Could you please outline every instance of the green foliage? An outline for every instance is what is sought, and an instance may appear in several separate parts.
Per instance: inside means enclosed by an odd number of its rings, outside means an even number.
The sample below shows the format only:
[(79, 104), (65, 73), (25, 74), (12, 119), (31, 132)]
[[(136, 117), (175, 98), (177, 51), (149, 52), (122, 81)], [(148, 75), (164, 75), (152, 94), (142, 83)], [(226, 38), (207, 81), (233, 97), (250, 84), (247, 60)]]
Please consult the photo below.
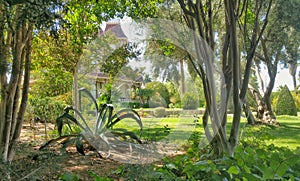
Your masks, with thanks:
[(140, 108), (140, 102), (122, 102), (121, 105), (121, 107), (132, 108), (132, 109), (136, 109)]
[(111, 103), (112, 86), (112, 85), (113, 84), (107, 83), (109, 84), (106, 84), (104, 88), (103, 88), (101, 92), (102, 92), (100, 98), (99, 96), (98, 100), (100, 104), (104, 104)]
[(153, 108), (160, 107), (164, 107), (166, 108), (168, 106), (164, 98), (159, 95), (160, 94), (156, 94), (150, 98), (149, 103), (149, 107)]
[(161, 97), (166, 104), (167, 105), (169, 105), (170, 101), (170, 96), (168, 90), (164, 84), (160, 82), (156, 82), (158, 81), (154, 82), (150, 82), (146, 84), (145, 88), (148, 89), (152, 90), (157, 97), (155, 98), (154, 97), (154, 102), (159, 101), (159, 100), (155, 99), (160, 97)]
[(199, 108), (199, 104), (200, 106), (198, 95), (194, 94), (196, 93), (190, 92), (186, 92), (188, 93), (185, 93), (182, 99), (182, 108), (185, 109), (195, 109)]
[(292, 95), (295, 102), (295, 104), (298, 112), (299, 111), (300, 113), (300, 95), (298, 91), (297, 95), (295, 92), (291, 92)]
[(111, 53), (106, 59), (102, 60), (100, 66), (100, 70), (105, 73), (109, 74), (109, 76), (115, 78), (115, 77), (119, 72), (129, 61), (129, 59), (137, 58), (139, 52), (134, 50), (135, 46), (129, 43), (130, 44), (123, 45), (118, 48)]
[(88, 172), (91, 177), (94, 178), (95, 181), (113, 181), (113, 179), (105, 177), (101, 177), (92, 171), (90, 169)]
[(172, 105), (172, 107), (176, 107), (177, 108), (181, 107), (181, 100), (179, 91), (178, 87), (176, 87), (174, 83), (170, 82), (167, 82), (166, 85), (166, 87), (169, 93), (170, 99), (170, 101)]
[(287, 86), (285, 85), (281, 90), (278, 96), (278, 100), (276, 105), (275, 110), (276, 115), (286, 115), (297, 116), (297, 109), (293, 98)]
[(257, 108), (257, 104), (255, 100), (253, 95), (251, 95), (250, 91), (247, 91), (247, 96), (246, 94), (248, 102), (248, 103), (251, 110), (256, 110)]
[(157, 117), (165, 117), (166, 113), (166, 111), (164, 107), (156, 107), (153, 112), (154, 116)]
[[(110, 149), (109, 142), (105, 135), (107, 130), (111, 129), (111, 133), (117, 136), (125, 137), (129, 137), (141, 144), (141, 140), (132, 132), (128, 131), (125, 129), (112, 129), (114, 125), (123, 120), (129, 119), (133, 119), (139, 126), (141, 131), (143, 126), (140, 118), (137, 112), (131, 109), (123, 109), (113, 114), (114, 107), (110, 104), (102, 104), (99, 108), (96, 101), (88, 90), (84, 89), (80, 89), (81, 93), (85, 93), (89, 97), (91, 101), (94, 105), (96, 115), (93, 118), (97, 121), (88, 122), (78, 110), (71, 107), (65, 107), (65, 113), (56, 119), (57, 129), (60, 137), (48, 141), (44, 145), (40, 147), (40, 150), (50, 145), (59, 141), (63, 140), (63, 150), (70, 145), (75, 144), (76, 148), (79, 153), (84, 155), (84, 145), (83, 140), (87, 141), (91, 147), (100, 149), (105, 149), (103, 150), (97, 150), (99, 151), (108, 152), (108, 156)], [(79, 132), (77, 131), (70, 133), (63, 132), (64, 125), (66, 125), (72, 130), (71, 124), (75, 124), (76, 128), (80, 127), (81, 131)], [(69, 113), (70, 111), (74, 111), (80, 119), (78, 120)]]
[(137, 91), (137, 96), (140, 100), (142, 104), (142, 107), (145, 108), (149, 108), (149, 103), (150, 97), (154, 95), (154, 91), (152, 89), (148, 89), (144, 88), (143, 89), (139, 89), (138, 93)]
[(32, 54), (32, 75), (31, 79), (33, 80), (31, 84), (31, 89), (30, 94), (34, 96), (38, 96), (42, 98), (47, 97), (51, 97), (63, 94), (72, 91), (73, 79), (72, 73), (74, 70), (74, 54), (67, 47), (67, 43), (64, 36), (63, 32), (59, 32), (59, 37), (55, 38), (50, 36), (43, 32), (40, 32), (33, 40), (33, 48), (36, 49)]
[(241, 143), (237, 148), (233, 158), (225, 156), (221, 158), (214, 158), (208, 148), (198, 149), (197, 144), (188, 149), (185, 155), (177, 156), (171, 159), (165, 159), (163, 166), (156, 169), (152, 173), (158, 172), (167, 176), (172, 175), (173, 180), (252, 180), (300, 180), (300, 168), (299, 170), (300, 161), (298, 158), (300, 150), (300, 147), (293, 151), (283, 147), (277, 147), (272, 144), (270, 145), (265, 144), (265, 141), (272, 138), (267, 134), (271, 128), (265, 127), (245, 127), (242, 134)]
[(75, 174), (68, 172), (66, 172), (60, 176), (59, 179), (63, 181), (78, 181), (79, 179), (79, 177)]
[(29, 104), (27, 109), (26, 112), (28, 119), (32, 119), (36, 118), (50, 122), (54, 123), (56, 119), (61, 113), (63, 109), (67, 105), (72, 103), (71, 97), (73, 97), (69, 94), (65, 94), (60, 96), (52, 97), (45, 97), (43, 98), (30, 96), (28, 102), (29, 100)]

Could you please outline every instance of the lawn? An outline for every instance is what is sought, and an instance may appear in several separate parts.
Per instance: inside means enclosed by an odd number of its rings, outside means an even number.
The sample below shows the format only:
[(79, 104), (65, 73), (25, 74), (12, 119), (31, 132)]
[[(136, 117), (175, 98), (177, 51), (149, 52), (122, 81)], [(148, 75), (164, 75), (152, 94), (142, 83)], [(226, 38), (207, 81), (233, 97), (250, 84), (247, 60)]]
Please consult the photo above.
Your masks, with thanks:
[(136, 134), (141, 135), (142, 140), (151, 141), (165, 141), (170, 142), (176, 144), (182, 145), (186, 143), (193, 132), (203, 133), (202, 127), (200, 123), (195, 122), (195, 118), (192, 116), (186, 116), (182, 117), (178, 117), (152, 118), (142, 118), (143, 126), (143, 130), (141, 134), (138, 127), (135, 121), (129, 119), (121, 122), (117, 124), (114, 128), (124, 128), (131, 131), (134, 131)]
[[(193, 132), (196, 132), (204, 138), (203, 132), (204, 133), (202, 125), (201, 116), (198, 123), (195, 122), (195, 118), (191, 115), (192, 116), (185, 116), (183, 117), (147, 118), (142, 118), (143, 124), (143, 130), (141, 134), (143, 140), (158, 141), (166, 141), (181, 145), (186, 144), (189, 138)], [(279, 127), (268, 127), (266, 128), (269, 135), (267, 142), (269, 144), (273, 144), (277, 146), (281, 146), (288, 147), (294, 149), (300, 145), (300, 118), (292, 116), (277, 116), (278, 122), (282, 125)], [(138, 127), (134, 121), (129, 120), (117, 125), (116, 128), (121, 127), (135, 132), (138, 134), (140, 134)], [(250, 129), (258, 135), (262, 127), (267, 127), (265, 126), (255, 126), (251, 128), (247, 127), (249, 129)], [(245, 128), (245, 120), (246, 119), (242, 118), (241, 123), (241, 128), (240, 130), (242, 134), (241, 136), (245, 136), (243, 132)], [(229, 134), (232, 120), (232, 116), (229, 116), (228, 119), (227, 130), (227, 134)]]
[(270, 129), (270, 135), (274, 136), (274, 139), (267, 142), (269, 143), (273, 143), (274, 145), (288, 147), (291, 149), (295, 149), (295, 148), (300, 146), (300, 117), (290, 116), (278, 116), (277, 119), (281, 125), (280, 127), (277, 127)]

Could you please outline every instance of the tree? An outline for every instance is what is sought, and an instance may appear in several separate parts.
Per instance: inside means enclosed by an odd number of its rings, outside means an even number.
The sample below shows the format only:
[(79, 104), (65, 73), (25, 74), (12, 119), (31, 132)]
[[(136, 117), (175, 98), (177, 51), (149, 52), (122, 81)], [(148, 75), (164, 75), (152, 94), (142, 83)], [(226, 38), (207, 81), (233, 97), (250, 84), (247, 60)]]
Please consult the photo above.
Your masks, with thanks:
[(295, 102), (291, 93), (286, 85), (281, 88), (281, 89), (277, 99), (278, 99), (275, 109), (276, 115), (286, 115), (297, 116), (297, 109), (295, 103)]
[(180, 94), (178, 90), (178, 86), (177, 88), (176, 85), (172, 82), (167, 82), (165, 85), (168, 91), (170, 99), (170, 103), (171, 103), (173, 107), (180, 107), (181, 103)]
[[(129, 16), (135, 17), (152, 15), (157, 10), (156, 3), (161, 1), (147, 1), (143, 0), (135, 2), (127, 1), (110, 1), (110, 0), (98, 2), (97, 0), (87, 1), (83, 1), (71, 0), (66, 2), (57, 0), (50, 1), (46, 0), (34, 0), (30, 1), (10, 0), (1, 0), (0, 7), (0, 96), (0, 152), (0, 156), (4, 162), (13, 160), (15, 142), (19, 137), (23, 121), (24, 114), (27, 103), (30, 76), (31, 56), (31, 45), (33, 33), (48, 29), (54, 36), (58, 29), (63, 29), (67, 30), (69, 43), (72, 45), (72, 52), (76, 53), (78, 60), (82, 52), (84, 45), (91, 40), (102, 21), (117, 16), (123, 16), (126, 11)], [(74, 68), (79, 61), (75, 61)]]
[[(153, 72), (155, 78), (160, 77), (164, 81), (171, 81), (178, 85), (180, 85), (181, 89), (182, 96), (185, 92), (185, 79), (184, 62), (188, 57), (186, 52), (179, 47), (167, 41), (156, 40), (151, 42), (147, 46), (146, 55), (149, 54), (151, 55), (156, 54), (156, 56), (154, 56), (150, 59), (153, 67), (154, 67)], [(174, 21), (178, 21), (184, 24), (184, 19), (180, 7), (177, 3), (170, 1), (166, 1), (159, 7), (160, 11), (158, 11), (158, 17), (168, 19)], [(159, 27), (165, 25), (157, 24), (153, 27), (156, 33), (160, 34), (165, 33), (158, 30), (162, 27)], [(181, 39), (181, 44), (184, 44), (185, 39)], [(175, 26), (172, 23), (168, 26)], [(173, 27), (175, 29), (179, 27)]]
[(44, 31), (40, 32), (33, 38), (32, 47), (34, 51), (32, 53), (31, 80), (33, 84), (31, 86), (31, 95), (41, 98), (48, 97), (52, 97), (67, 93), (72, 91), (74, 62), (75, 54), (69, 49), (67, 36), (65, 31), (61, 31), (63, 30), (57, 32), (55, 37), (51, 35), (49, 31)]
[(297, 89), (296, 74), (298, 65), (298, 61), (300, 58), (300, 52), (299, 54), (300, 48), (299, 44), (300, 40), (300, 32), (295, 30), (294, 28), (291, 28), (288, 33), (289, 40), (285, 46), (286, 50), (286, 52), (285, 50), (288, 66), (290, 75), (292, 76), (293, 84), (295, 93), (297, 93)]
[[(271, 94), (274, 87), (276, 77), (278, 69), (278, 66), (280, 62), (285, 64), (289, 62), (294, 65), (295, 60), (285, 61), (287, 60), (285, 51), (288, 52), (294, 52), (295, 47), (291, 48), (290, 44), (297, 43), (297, 39), (293, 39), (288, 36), (291, 31), (299, 31), (299, 24), (297, 18), (299, 19), (297, 11), (287, 11), (293, 6), (299, 9), (300, 5), (299, 1), (283, 1), (279, 0), (281, 1), (276, 1), (272, 7), (269, 23), (263, 35), (259, 46), (255, 54), (256, 62), (256, 66), (260, 66), (262, 61), (267, 68), (268, 75), (269, 77), (269, 81), (262, 95), (259, 94), (260, 91), (254, 90), (253, 94), (256, 98), (259, 110), (258, 111), (257, 118), (261, 120), (266, 123), (271, 122), (277, 124), (275, 115), (272, 109), (271, 100)], [(265, 117), (263, 114), (268, 114), (271, 116)], [(292, 66), (291, 69), (295, 69)], [(268, 118), (267, 120), (262, 118)], [(298, 48), (296, 45), (296, 49)]]
[[(154, 91), (154, 96), (151, 98), (155, 99), (154, 102), (159, 102), (163, 104), (161, 105), (168, 106), (170, 102), (170, 96), (168, 91), (166, 87), (163, 83), (155, 81), (154, 82), (150, 82), (145, 85), (145, 89), (148, 90), (152, 90), (153, 93)], [(156, 103), (155, 104), (156, 106)]]
[[(236, 2), (227, 0), (218, 2), (214, 1), (186, 1), (178, 0), (185, 17), (188, 26), (198, 34), (206, 43), (196, 42), (196, 47), (199, 47), (196, 61), (190, 60), (197, 73), (202, 80), (204, 92), (206, 100), (206, 109), (203, 118), (203, 124), (205, 128), (208, 124), (208, 116), (210, 116), (212, 125), (212, 131), (205, 129), (206, 136), (210, 141), (216, 155), (223, 155), (225, 152), (232, 156), (238, 141), (238, 137), (240, 124), (241, 107), (245, 102), (246, 94), (248, 86), (251, 67), (254, 53), (260, 39), (265, 26), (267, 22), (268, 14), (272, 1), (265, 2), (263, 1), (242, 1)], [(207, 46), (214, 51), (216, 46), (215, 35), (216, 18), (221, 11), (225, 15), (219, 20), (224, 20), (225, 32), (222, 38), (223, 47), (220, 51), (222, 67), (222, 71), (225, 80), (221, 85), (227, 90), (221, 89), (221, 110), (218, 110), (217, 105), (215, 83), (213, 77), (213, 68), (214, 57), (210, 56), (206, 56), (208, 51)], [(241, 64), (240, 53), (238, 38), (238, 26), (251, 29), (248, 33), (250, 40), (246, 50), (247, 54), (245, 71), (243, 74), (243, 79), (241, 79), (241, 72), (240, 68)], [(226, 110), (231, 90), (233, 95), (232, 99), (234, 107), (233, 123), (232, 124), (229, 138), (227, 138), (226, 130), (227, 118)], [(253, 24), (247, 22), (250, 15), (254, 18)], [(254, 3), (254, 9), (247, 8)], [(246, 21), (241, 21), (243, 16)], [(202, 53), (200, 47), (205, 50)], [(262, 15), (263, 9), (265, 13)], [(223, 6), (223, 11), (220, 10)], [(262, 27), (257, 25), (262, 24)], [(248, 36), (243, 37), (248, 39)], [(249, 27), (249, 25), (254, 25)]]
[(53, 9), (59, 9), (59, 1), (7, 1), (1, 0), (0, 7), (0, 71), (0, 85), (1, 89), (0, 116), (0, 156), (4, 162), (12, 161), (14, 154), (14, 148), (16, 141), (19, 137), (24, 117), (24, 113), (26, 108), (28, 96), (30, 74), (31, 58), (31, 49), (33, 29), (41, 29), (44, 27), (53, 28), (54, 20), (59, 20), (59, 17)]

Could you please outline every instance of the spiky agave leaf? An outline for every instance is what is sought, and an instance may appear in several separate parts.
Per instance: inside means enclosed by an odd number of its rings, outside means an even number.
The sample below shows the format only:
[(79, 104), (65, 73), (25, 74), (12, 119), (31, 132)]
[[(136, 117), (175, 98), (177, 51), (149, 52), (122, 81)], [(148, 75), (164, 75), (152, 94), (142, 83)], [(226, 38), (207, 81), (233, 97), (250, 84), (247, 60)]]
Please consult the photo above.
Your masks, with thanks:
[(138, 124), (140, 128), (141, 131), (143, 127), (143, 126), (142, 122), (138, 113), (135, 111), (131, 109), (123, 109), (117, 112), (117, 113), (113, 115), (111, 119), (112, 119), (111, 123), (106, 126), (109, 128), (110, 128), (122, 120), (128, 118), (135, 120)]
[[(113, 135), (118, 136), (125, 138), (127, 137), (125, 136), (128, 136), (132, 139), (136, 141), (140, 144), (142, 144), (142, 142), (134, 132), (128, 131), (125, 129), (117, 129), (113, 131), (111, 131), (111, 132)], [(120, 130), (123, 132), (118, 132), (116, 131)]]
[(70, 138), (62, 142), (63, 147), (62, 145), (61, 149), (61, 153), (65, 153), (66, 152), (66, 148), (70, 146), (71, 145), (73, 145), (77, 138), (78, 137), (73, 137), (71, 138)]
[(77, 137), (79, 135), (77, 134), (72, 134), (68, 135), (64, 135), (54, 139), (52, 139), (48, 141), (38, 149), (41, 150), (45, 148), (46, 147), (58, 142), (59, 141), (63, 140), (67, 140), (73, 137)]
[(77, 120), (74, 118), (76, 120), (69, 119), (68, 116), (65, 115), (69, 113), (64, 113), (64, 114), (56, 119), (56, 120), (57, 129), (60, 137), (62, 134), (62, 130), (64, 123), (65, 125), (66, 123), (72, 132), (72, 128), (71, 128), (69, 120), (70, 120), (76, 124), (77, 124)]
[(98, 115), (96, 123), (95, 132), (96, 133), (101, 134), (99, 133), (103, 132), (107, 124), (109, 124), (111, 121), (113, 110), (113, 106), (110, 104), (103, 104), (101, 107), (100, 111)]
[(90, 98), (90, 100), (94, 103), (97, 113), (99, 110), (98, 106), (97, 101), (94, 97), (90, 92), (90, 91), (85, 88), (80, 88), (78, 92), (79, 92), (80, 95), (82, 91), (84, 93)]
[(84, 151), (83, 140), (83, 135), (81, 134), (80, 133), (76, 140), (76, 146), (77, 152), (83, 155), (85, 155)]
[[(58, 132), (61, 137), (62, 131), (62, 130), (65, 118), (67, 120), (69, 120), (71, 121), (80, 127), (82, 129), (84, 129), (84, 127), (72, 116), (67, 113), (64, 113), (64, 114), (57, 118), (56, 121), (58, 128)], [(68, 124), (70, 128), (71, 128), (69, 124)]]

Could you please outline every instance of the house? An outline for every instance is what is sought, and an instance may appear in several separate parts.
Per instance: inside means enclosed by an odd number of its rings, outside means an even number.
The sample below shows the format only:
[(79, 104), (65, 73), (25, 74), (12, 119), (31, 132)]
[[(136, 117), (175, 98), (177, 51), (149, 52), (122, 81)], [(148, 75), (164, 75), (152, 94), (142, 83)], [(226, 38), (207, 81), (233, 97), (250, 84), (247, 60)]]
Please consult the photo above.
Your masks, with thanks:
[[(142, 87), (143, 83), (143, 78), (141, 77), (135, 80), (132, 80), (126, 77), (119, 77), (114, 80), (114, 84), (119, 86), (117, 88), (120, 94), (119, 97), (119, 101), (122, 102), (128, 102), (132, 101), (135, 97), (135, 95), (136, 91)], [(104, 31), (101, 29), (99, 29), (98, 34), (99, 37), (103, 36), (106, 32), (109, 32), (117, 37), (118, 40), (122, 42), (128, 43), (128, 39), (123, 31), (119, 22), (108, 22)], [(95, 88), (95, 97), (98, 98), (106, 84), (108, 84), (110, 80), (108, 75), (102, 72), (97, 71), (99, 72), (95, 73), (90, 73), (90, 77), (91, 76), (96, 79)]]

